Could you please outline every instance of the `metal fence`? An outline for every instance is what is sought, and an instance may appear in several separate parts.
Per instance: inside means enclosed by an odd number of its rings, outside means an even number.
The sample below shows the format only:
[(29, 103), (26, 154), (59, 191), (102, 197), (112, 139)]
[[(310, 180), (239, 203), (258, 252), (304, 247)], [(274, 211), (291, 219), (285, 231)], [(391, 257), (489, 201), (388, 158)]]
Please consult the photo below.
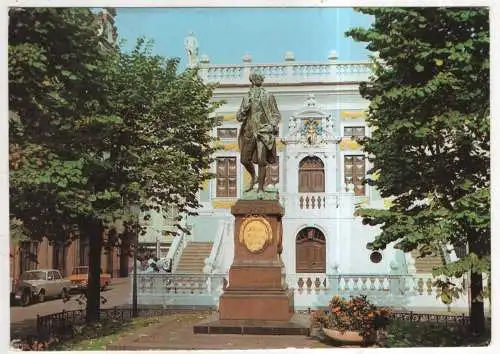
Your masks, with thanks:
[(401, 320), (409, 322), (428, 322), (442, 324), (446, 324), (469, 325), (470, 323), (470, 317), (464, 314), (460, 315), (432, 314), (420, 313), (408, 312), (394, 312), (391, 316), (392, 319), (397, 320)]
[[(79, 328), (85, 324), (86, 320), (86, 314), (85, 310), (80, 310), (64, 311), (43, 316), (37, 316), (37, 336), (40, 338), (47, 338), (51, 336), (65, 337), (69, 337), (78, 333)], [(447, 325), (456, 325), (465, 326), (470, 323), (470, 318), (464, 314), (459, 315), (434, 314), (410, 312), (393, 312), (390, 317), (394, 320), (409, 322), (423, 322)], [(138, 307), (138, 317), (152, 317), (163, 316), (180, 313), (192, 313), (202, 311), (215, 310), (209, 307), (187, 307), (165, 308), (153, 307)], [(132, 307), (115, 307), (100, 310), (99, 317), (99, 321), (114, 320), (122, 322), (130, 321), (133, 316), (133, 311)], [(297, 311), (300, 313), (306, 314), (312, 311)]]
[[(393, 311), (390, 315), (391, 320), (399, 321), (412, 322), (421, 322), (441, 324), (448, 325), (463, 325), (465, 326), (470, 324), (470, 317), (464, 314), (434, 314), (418, 312), (408, 311), (410, 312), (397, 311)], [(305, 310), (299, 311), (299, 313), (308, 314), (316, 310), (307, 309), (309, 310)], [(326, 309), (323, 309), (319, 311), (324, 311), (326, 315), (330, 312)], [(489, 321), (489, 318), (486, 319)]]

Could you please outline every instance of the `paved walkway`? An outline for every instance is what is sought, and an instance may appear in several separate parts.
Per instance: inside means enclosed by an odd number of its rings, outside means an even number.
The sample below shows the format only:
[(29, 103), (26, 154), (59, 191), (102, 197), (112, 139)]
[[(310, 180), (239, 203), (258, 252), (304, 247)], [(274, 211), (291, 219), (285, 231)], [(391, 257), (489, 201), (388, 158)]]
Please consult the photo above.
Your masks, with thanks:
[(115, 343), (107, 346), (107, 350), (164, 350), (181, 349), (185, 350), (236, 349), (255, 349), (312, 348), (328, 348), (329, 346), (315, 339), (305, 336), (285, 335), (281, 336), (267, 335), (236, 335), (226, 334), (222, 335), (208, 334), (193, 334), (193, 325), (206, 320), (209, 316), (208, 312), (200, 313), (194, 314), (187, 314), (167, 316), (161, 319), (160, 323), (155, 324), (141, 330), (127, 337), (123, 337)]
[[(45, 301), (47, 302), (33, 304), (27, 307), (15, 306), (10, 306), (11, 338), (22, 337), (26, 335), (31, 335), (36, 333), (36, 322), (37, 314), (41, 316), (59, 312), (63, 310), (67, 311), (81, 309), (86, 306), (80, 305), (77, 301), (73, 299), (65, 303), (60, 299), (55, 299)], [(111, 307), (126, 305), (130, 301), (131, 286), (128, 278), (115, 278), (108, 289), (100, 294), (108, 301), (104, 304), (101, 304), (101, 308), (113, 308)], [(74, 298), (78, 297), (77, 293)]]

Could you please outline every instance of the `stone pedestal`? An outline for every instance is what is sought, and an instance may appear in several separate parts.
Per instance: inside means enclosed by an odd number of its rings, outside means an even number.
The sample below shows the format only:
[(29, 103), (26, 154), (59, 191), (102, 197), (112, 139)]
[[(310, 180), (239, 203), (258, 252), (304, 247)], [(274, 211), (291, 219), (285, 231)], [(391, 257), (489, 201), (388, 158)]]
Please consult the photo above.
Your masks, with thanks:
[(308, 336), (310, 332), (308, 320), (294, 313), (293, 290), (287, 288), (284, 265), (281, 259), (282, 245), (282, 218), (284, 211), (278, 201), (277, 194), (268, 193), (266, 200), (255, 199), (247, 194), (247, 199), (241, 199), (232, 207), (231, 212), (235, 216), (234, 259), (229, 271), (229, 279), (228, 286), (220, 297), (218, 319), (210, 319), (193, 327), (193, 332), (197, 334), (234, 334), (257, 335), (304, 335)]
[(219, 306), (220, 320), (289, 321), (294, 313), (293, 292), (286, 284), (284, 264), (281, 259), (282, 243), (282, 217), (285, 212), (277, 200), (240, 200), (232, 207), (231, 212), (235, 216), (234, 259), (229, 271), (229, 284), (220, 299)]

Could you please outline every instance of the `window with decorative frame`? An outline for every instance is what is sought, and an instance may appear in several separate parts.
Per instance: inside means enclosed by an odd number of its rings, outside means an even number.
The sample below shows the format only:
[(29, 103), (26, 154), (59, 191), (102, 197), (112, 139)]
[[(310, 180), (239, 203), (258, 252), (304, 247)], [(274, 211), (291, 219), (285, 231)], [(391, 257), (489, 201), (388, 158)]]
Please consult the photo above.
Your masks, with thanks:
[(220, 139), (237, 139), (237, 128), (217, 128), (217, 138)]
[(303, 158), (299, 165), (299, 193), (316, 192), (325, 192), (325, 178), (324, 165), (320, 158), (313, 156), (310, 156)]
[(364, 155), (344, 155), (344, 176), (345, 184), (348, 185), (351, 183), (354, 185), (354, 191), (356, 196), (361, 196), (365, 195), (365, 186), (363, 182), (365, 178), (366, 170), (366, 164)]
[(237, 197), (237, 170), (236, 157), (218, 157), (216, 160), (216, 197)]
[(358, 137), (364, 137), (365, 135), (365, 127), (363, 126), (348, 126), (344, 127), (344, 134), (342, 134), (346, 137), (353, 137), (357, 138)]
[(277, 155), (275, 163), (271, 164), (266, 167), (266, 175), (265, 184), (266, 186), (270, 185), (274, 185), (274, 186), (279, 183), (279, 158)]

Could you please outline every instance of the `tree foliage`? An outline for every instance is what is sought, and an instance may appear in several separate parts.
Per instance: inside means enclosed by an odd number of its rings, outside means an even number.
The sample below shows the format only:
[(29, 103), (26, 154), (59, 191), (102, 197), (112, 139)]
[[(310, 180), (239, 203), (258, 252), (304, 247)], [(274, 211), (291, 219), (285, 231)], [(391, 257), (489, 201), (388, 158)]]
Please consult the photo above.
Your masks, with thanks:
[(375, 53), (375, 72), (370, 81), (359, 86), (362, 96), (370, 101), (367, 121), (374, 129), (372, 136), (361, 142), (373, 166), (368, 173), (377, 173), (378, 179), (368, 179), (367, 183), (376, 187), (384, 198), (392, 198), (392, 205), (388, 210), (358, 209), (365, 224), (381, 226), (381, 232), (369, 246), (374, 249), (382, 249), (393, 242), (405, 252), (418, 248), (422, 255), (441, 252), (445, 245), (468, 247), (469, 251), (465, 257), (434, 270), (434, 274), (459, 277), (471, 270), (473, 299), (480, 307), (473, 315), (477, 317), (481, 307), (482, 273), (490, 274), (490, 196), (489, 11), (485, 8), (364, 8), (359, 11), (374, 17), (374, 24), (369, 29), (355, 28), (346, 33), (357, 41), (367, 42), (367, 49)]
[(92, 152), (99, 148), (100, 136), (83, 136), (78, 131), (78, 122), (85, 117), (99, 115), (106, 104), (107, 88), (103, 79), (106, 54), (100, 50), (99, 40), (93, 15), (88, 9), (25, 8), (9, 10), (9, 111), (10, 201), (11, 216), (20, 218), (32, 239), (40, 239), (45, 236), (51, 239), (66, 239), (74, 232), (81, 216), (92, 217), (96, 214), (90, 196), (98, 193), (92, 185), (88, 171), (103, 163), (92, 157)]
[[(178, 73), (178, 60), (153, 55), (150, 47), (141, 38), (132, 53), (123, 53), (117, 48), (102, 45), (98, 24), (94, 14), (87, 8), (27, 8), (10, 10), (9, 37), (9, 120), (10, 200), (11, 224), (31, 238), (39, 241), (43, 236), (53, 241), (65, 241), (81, 235), (89, 238), (89, 289), (87, 305), (87, 318), (94, 318), (99, 309), (99, 279), (101, 250), (104, 245), (103, 234), (119, 220), (125, 221), (127, 236), (138, 227), (138, 216), (133, 206), (143, 209), (168, 205), (176, 206), (179, 211), (192, 213), (199, 205), (196, 196), (199, 186), (211, 175), (207, 173), (213, 151), (212, 139), (208, 134), (218, 122), (212, 114), (217, 106), (212, 100), (213, 87), (205, 85), (194, 70)], [(118, 234), (111, 231), (105, 239), (112, 244)]]
[(192, 213), (199, 205), (196, 194), (201, 184), (212, 176), (208, 171), (215, 150), (212, 138), (209, 133), (219, 123), (212, 113), (219, 104), (212, 102), (213, 87), (203, 83), (196, 70), (188, 70), (178, 74), (178, 59), (168, 59), (152, 54), (152, 45), (141, 38), (130, 53), (119, 53), (113, 66), (111, 85), (115, 114), (120, 117), (120, 124), (109, 138), (111, 158), (116, 166), (123, 170), (126, 182), (121, 185), (126, 188), (120, 193), (130, 203), (140, 205), (142, 209), (156, 208), (160, 206), (175, 205), (179, 212)]

